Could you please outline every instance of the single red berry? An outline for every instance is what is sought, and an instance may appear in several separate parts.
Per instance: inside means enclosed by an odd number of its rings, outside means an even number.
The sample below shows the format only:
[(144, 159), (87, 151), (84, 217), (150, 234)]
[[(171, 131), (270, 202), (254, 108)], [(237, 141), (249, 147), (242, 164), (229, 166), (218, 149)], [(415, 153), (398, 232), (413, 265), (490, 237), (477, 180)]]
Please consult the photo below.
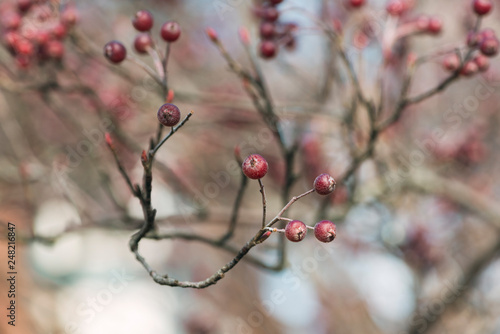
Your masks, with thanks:
[(330, 242), (334, 240), (336, 236), (336, 226), (333, 222), (326, 220), (322, 220), (316, 224), (314, 228), (314, 232), (316, 239), (322, 242), (326, 243)]
[(395, 16), (399, 16), (404, 12), (406, 8), (405, 4), (403, 0), (391, 0), (387, 3), (386, 8), (386, 10), (390, 15)]
[(349, 0), (348, 4), (350, 7), (357, 8), (362, 6), (363, 4), (364, 6), (365, 0)]
[(149, 33), (140, 33), (135, 37), (134, 42), (134, 47), (137, 52), (141, 54), (147, 53), (148, 49), (149, 48), (153, 45), (153, 41)]
[(272, 5), (276, 5), (280, 4), (283, 0), (269, 0), (269, 1)]
[(51, 30), (51, 34), (55, 37), (54, 38), (62, 40), (66, 35), (67, 33), (67, 29), (66, 26), (61, 23), (57, 23)]
[(457, 70), (460, 66), (460, 59), (457, 54), (451, 54), (447, 56), (446, 56), (443, 61), (443, 67), (448, 71), (453, 72)]
[(275, 42), (273, 41), (267, 40), (263, 40), (265, 41), (262, 41), (259, 48), (260, 50), (260, 54), (263, 58), (267, 59), (272, 58), (276, 55), (277, 51), (277, 46)]
[(14, 11), (7, 11), (9, 12), (4, 13), (0, 19), (0, 25), (7, 30), (14, 30), (18, 29), (21, 24), (22, 17), (16, 12)]
[(484, 72), (488, 70), (490, 65), (490, 62), (488, 58), (482, 54), (477, 54), (473, 59), (473, 60), (476, 64), (479, 72)]
[(479, 37), (478, 35), (479, 41), (478, 39), (479, 44), (483, 40), (487, 38), (496, 38), (496, 34), (494, 30), (490, 28), (486, 28), (482, 30), (478, 33)]
[(266, 160), (261, 155), (257, 154), (251, 154), (243, 161), (242, 166), (242, 171), (248, 178), (253, 179), (260, 179), (264, 177), (267, 173), (268, 169), (268, 164)]
[(441, 32), (442, 26), (442, 20), (439, 18), (435, 17), (431, 17), (429, 20), (427, 31), (432, 34), (438, 34)]
[(267, 7), (263, 9), (262, 16), (265, 20), (272, 22), (276, 21), (279, 17), (279, 11), (274, 7)]
[(165, 41), (169, 42), (173, 42), (177, 40), (180, 36), (181, 32), (180, 26), (177, 22), (171, 21), (164, 23), (161, 28), (161, 36)]
[(62, 24), (67, 27), (72, 27), (77, 23), (79, 18), (79, 14), (77, 10), (73, 5), (68, 5), (70, 6), (65, 7), (61, 13), (61, 19), (60, 19)]
[(29, 56), (33, 55), (34, 51), (34, 47), (32, 43), (26, 39), (19, 39), (15, 45), (14, 44), (14, 48), (17, 53), (17, 54)]
[(497, 38), (495, 37), (489, 37), (482, 40), (479, 46), (479, 48), (482, 54), (486, 56), (491, 57), (495, 56), (498, 52), (499, 46), (499, 42)]
[(471, 76), (477, 73), (478, 71), (478, 65), (473, 61), (469, 61), (465, 63), (461, 70), (460, 74), (467, 77)]
[(26, 12), (30, 9), (33, 4), (33, 1), (31, 0), (17, 0), (17, 6), (20, 12)]
[(139, 10), (135, 15), (132, 20), (132, 23), (135, 29), (142, 32), (148, 31), (152, 28), (154, 21), (153, 16), (151, 12), (147, 10)]
[(259, 31), (260, 32), (260, 36), (264, 39), (270, 39), (274, 36), (275, 32), (275, 23), (265, 21), (261, 23)]
[(333, 177), (326, 173), (323, 173), (316, 177), (315, 182), (314, 180), (313, 186), (316, 192), (321, 195), (327, 195), (331, 193), (335, 190), (335, 187), (336, 183)]
[(297, 220), (293, 220), (288, 223), (285, 228), (285, 235), (287, 239), (293, 242), (297, 242), (302, 241), (305, 237), (307, 233), (307, 228), (305, 224), (301, 221)]
[(62, 58), (64, 54), (64, 46), (61, 41), (55, 40), (50, 40), (45, 44), (44, 49), (45, 53), (49, 58), (56, 59), (62, 59)]
[(491, 0), (474, 0), (473, 3), (473, 8), (474, 12), (478, 15), (484, 15), (488, 14), (491, 10), (492, 8), (492, 4)]
[(428, 31), (429, 29), (429, 25), (430, 19), (428, 16), (424, 15), (420, 15), (415, 22), (416, 25), (418, 30), (421, 31)]
[(104, 54), (107, 59), (113, 63), (119, 63), (123, 61), (126, 57), (127, 51), (125, 47), (121, 42), (114, 40), (107, 43), (104, 48)]
[(167, 103), (162, 105), (159, 109), (157, 113), (157, 117), (160, 123), (164, 125), (164, 126), (168, 126), (171, 127), (176, 125), (180, 120), (181, 113), (180, 112), (179, 108), (175, 105), (171, 103)]

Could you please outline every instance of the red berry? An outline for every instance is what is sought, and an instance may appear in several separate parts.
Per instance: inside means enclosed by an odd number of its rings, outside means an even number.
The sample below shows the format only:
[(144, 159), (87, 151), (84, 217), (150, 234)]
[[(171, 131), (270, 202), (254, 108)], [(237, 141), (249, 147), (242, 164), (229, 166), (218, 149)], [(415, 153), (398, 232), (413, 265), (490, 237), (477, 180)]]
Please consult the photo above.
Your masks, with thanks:
[(326, 243), (330, 242), (334, 240), (336, 236), (336, 226), (333, 222), (326, 220), (324, 220), (317, 223), (314, 228), (314, 233), (316, 238), (320, 241)]
[(5, 13), (4, 13), (0, 19), (0, 23), (5, 29), (6, 30), (14, 30), (18, 29), (21, 23), (22, 18), (21, 17), (17, 12), (13, 11), (9, 11)]
[(484, 39), (483, 39), (480, 44), (479, 48), (482, 54), (486, 56), (491, 57), (495, 56), (498, 52), (499, 46), (499, 42), (497, 38), (495, 37), (489, 37)]
[(132, 20), (132, 23), (135, 29), (142, 32), (148, 31), (152, 28), (154, 21), (152, 13), (147, 10), (139, 10), (135, 15)]
[(395, 16), (399, 16), (405, 11), (406, 7), (404, 2), (402, 1), (404, 0), (391, 0), (387, 3), (386, 8), (386, 10), (390, 15)]
[(45, 54), (49, 57), (53, 59), (62, 59), (62, 58), (64, 54), (64, 46), (60, 41), (56, 40), (51, 40), (47, 42), (47, 43), (44, 47)]
[(453, 72), (457, 70), (460, 66), (460, 59), (457, 54), (449, 54), (443, 61), (443, 67), (448, 71)]
[(428, 16), (424, 15), (421, 15), (417, 18), (416, 23), (417, 29), (421, 31), (428, 31), (429, 29), (429, 25), (430, 19)]
[(24, 12), (28, 11), (33, 4), (33, 1), (31, 0), (17, 0), (17, 5), (20, 12)]
[(22, 55), (29, 56), (33, 55), (34, 51), (34, 49), (33, 44), (29, 41), (25, 39), (19, 39), (15, 45), (14, 44), (14, 48), (17, 53), (18, 54)]
[(160, 123), (164, 125), (164, 126), (168, 126), (171, 127), (176, 125), (180, 120), (180, 118), (181, 114), (179, 109), (176, 105), (169, 103), (167, 103), (162, 105), (159, 109), (157, 113), (157, 117)]
[(104, 54), (107, 59), (113, 63), (119, 63), (123, 61), (126, 57), (127, 51), (125, 47), (122, 43), (119, 42), (114, 40), (107, 43), (104, 48)]
[(279, 12), (276, 8), (272, 7), (268, 7), (263, 9), (262, 16), (263, 18), (268, 21), (273, 22), (277, 20), (279, 16)]
[(488, 38), (496, 38), (496, 35), (494, 30), (490, 28), (485, 28), (478, 33), (479, 41), (480, 42), (485, 39)]
[(348, 4), (350, 7), (357, 8), (362, 6), (363, 4), (364, 6), (365, 0), (349, 0)]
[(324, 173), (318, 176), (317, 176), (313, 184), (313, 186), (316, 192), (321, 195), (327, 195), (331, 193), (335, 190), (335, 187), (336, 183), (333, 177), (326, 173)]
[(251, 154), (243, 161), (242, 166), (242, 171), (248, 178), (253, 179), (260, 179), (265, 176), (268, 170), (268, 164), (266, 160), (261, 155), (257, 154)]
[(283, 0), (270, 0), (269, 2), (273, 5), (277, 5), (281, 3)]
[(59, 23), (53, 27), (51, 31), (52, 35), (57, 39), (62, 39), (66, 36), (67, 30), (66, 26), (65, 26), (61, 23)]
[(489, 59), (485, 56), (481, 54), (477, 54), (473, 59), (473, 60), (476, 64), (479, 72), (484, 72), (488, 70), (490, 65), (490, 63)]
[(275, 23), (265, 21), (261, 23), (259, 31), (260, 31), (260, 36), (264, 39), (269, 39), (273, 37), (275, 32)]
[(285, 235), (287, 239), (293, 242), (297, 242), (302, 241), (305, 237), (307, 233), (307, 228), (305, 224), (301, 221), (297, 220), (293, 220), (288, 223), (285, 228)]
[(153, 44), (153, 42), (151, 37), (149, 33), (140, 33), (135, 37), (134, 42), (134, 47), (137, 52), (141, 54), (147, 53), (149, 47), (150, 48)]
[(165, 41), (169, 42), (173, 42), (177, 40), (180, 37), (181, 31), (179, 24), (175, 22), (171, 21), (164, 23), (161, 28), (161, 36)]
[(470, 61), (466, 62), (461, 70), (460, 74), (467, 77), (471, 76), (477, 73), (478, 71), (478, 65), (473, 61)]
[(473, 9), (477, 15), (484, 15), (488, 14), (491, 10), (492, 8), (492, 4), (491, 0), (474, 0), (473, 3)]
[(262, 41), (259, 48), (260, 50), (260, 54), (263, 58), (267, 59), (272, 58), (276, 55), (277, 50), (277, 46), (275, 42), (269, 40), (265, 40), (263, 41)]
[(79, 18), (79, 16), (78, 12), (74, 6), (70, 5), (70, 6), (65, 7), (63, 11), (61, 13), (61, 19), (60, 19), (62, 24), (67, 27), (71, 27), (75, 25), (77, 22)]
[(442, 26), (442, 20), (439, 18), (435, 17), (431, 17), (429, 20), (429, 25), (428, 23), (427, 31), (432, 34), (438, 34), (441, 32)]

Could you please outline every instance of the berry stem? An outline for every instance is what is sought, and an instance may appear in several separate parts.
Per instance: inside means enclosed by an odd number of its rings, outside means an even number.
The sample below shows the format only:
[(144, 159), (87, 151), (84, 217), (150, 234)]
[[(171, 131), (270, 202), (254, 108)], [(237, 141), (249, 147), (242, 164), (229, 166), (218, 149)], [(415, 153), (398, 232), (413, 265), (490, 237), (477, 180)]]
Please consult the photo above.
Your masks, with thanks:
[(135, 197), (139, 197), (139, 193), (136, 191), (136, 187), (133, 186), (132, 182), (125, 169), (118, 156), (115, 148), (114, 145), (111, 145), (107, 144), (110, 149), (112, 153), (120, 173), (122, 175), (126, 182), (131, 192)]
[(270, 227), (276, 223), (277, 222), (281, 220), (281, 215), (294, 203), (301, 198), (306, 196), (315, 191), (314, 188), (313, 188), (300, 195), (292, 197), (292, 198), (282, 209), (266, 226), (266, 227)]
[(171, 130), (154, 148), (149, 151), (149, 154), (150, 158), (154, 157), (154, 156), (160, 147), (180, 128), (188, 121), (193, 114), (192, 110), (176, 127), (172, 127)]
[(263, 184), (262, 179), (258, 179), (260, 190), (262, 197), (263, 212), (262, 217), (262, 228), (264, 228), (266, 224), (266, 206), (267, 208), (266, 202), (266, 198), (265, 189)]
[(126, 60), (130, 61), (141, 68), (142, 69), (147, 72), (147, 74), (151, 76), (159, 85), (162, 85), (162, 80), (156, 72), (148, 65), (141, 60), (132, 55), (127, 55)]

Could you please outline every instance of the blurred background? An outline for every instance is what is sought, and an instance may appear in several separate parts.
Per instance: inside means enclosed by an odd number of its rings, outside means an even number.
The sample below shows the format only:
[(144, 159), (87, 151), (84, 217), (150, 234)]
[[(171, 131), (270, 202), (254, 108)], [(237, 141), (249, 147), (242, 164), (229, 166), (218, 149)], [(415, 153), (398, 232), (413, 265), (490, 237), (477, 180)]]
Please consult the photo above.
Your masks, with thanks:
[[(407, 11), (396, 19), (386, 13), (386, 1), (369, 0), (358, 9), (344, 0), (284, 1), (277, 6), (278, 53), (269, 60), (260, 55), (264, 2), (236, 0), (136, 1), (1, 1), (0, 8), (2, 43), (0, 50), (0, 208), (3, 291), (7, 291), (7, 223), (16, 224), (16, 327), (8, 326), (5, 314), (10, 299), (2, 292), (0, 333), (152, 333), (227, 334), (232, 333), (500, 333), (500, 233), (499, 185), (498, 176), (500, 81), (498, 58), (489, 58), (489, 69), (468, 77), (459, 75), (445, 90), (404, 109), (400, 117), (373, 140), (374, 152), (360, 161), (356, 158), (371, 144), (368, 111), (358, 100), (340, 54), (318, 22), (342, 35), (343, 49), (353, 67), (365, 96), (377, 104), (376, 123), (389, 119), (397, 107), (407, 73), (415, 69), (408, 97), (428, 91), (450, 76), (442, 62), (456, 50), (463, 51), (476, 18), (469, 0), (409, 1)], [(242, 156), (258, 152), (269, 161), (269, 173), (263, 180), (266, 189), (268, 217), (274, 217), (290, 197), (309, 190), (315, 177), (325, 171), (338, 179), (336, 192), (326, 198), (313, 193), (292, 206), (286, 216), (312, 225), (323, 218), (337, 223), (337, 240), (324, 245), (310, 235), (300, 243), (286, 242), (285, 267), (279, 271), (266, 270), (242, 261), (217, 284), (201, 291), (156, 285), (128, 248), (129, 237), (142, 226), (142, 210), (136, 198), (131, 195), (104, 140), (104, 133), (111, 133), (116, 150), (134, 184), (141, 182), (143, 168), (139, 156), (157, 130), (156, 110), (164, 102), (161, 87), (135, 63), (110, 64), (103, 55), (103, 47), (109, 40), (120, 40), (132, 56), (155, 68), (151, 57), (134, 52), (135, 30), (130, 20), (139, 9), (149, 9), (154, 16), (153, 36), (163, 48), (158, 29), (167, 20), (176, 20), (183, 30), (180, 39), (171, 45), (167, 80), (183, 116), (194, 110), (193, 118), (157, 152), (152, 198), (160, 231), (194, 233), (216, 238), (226, 230), (241, 178), (234, 151), (238, 146)], [(140, 250), (155, 271), (183, 280), (203, 280), (233, 258), (228, 252), (191, 240), (142, 240)], [(245, 92), (245, 83), (236, 75), (204, 32), (207, 27), (213, 28), (230, 55), (246, 70), (253, 72), (251, 59), (257, 59), (279, 120), (280, 144)], [(230, 242), (237, 250), (260, 229), (262, 206), (258, 183), (252, 180), (244, 194), (235, 235)], [(274, 235), (251, 251), (252, 255), (270, 265), (277, 263), (278, 235)], [(403, 33), (424, 14), (442, 20), (441, 33)], [(500, 9), (496, 8), (482, 20), (482, 26), (499, 31)], [(250, 58), (237, 31), (245, 26), (250, 33)], [(295, 158), (291, 163), (283, 158), (282, 144), (294, 152)], [(287, 185), (287, 167), (295, 171), (294, 183)], [(351, 176), (343, 177), (352, 166), (357, 166)], [(415, 58), (423, 61), (413, 68)]]

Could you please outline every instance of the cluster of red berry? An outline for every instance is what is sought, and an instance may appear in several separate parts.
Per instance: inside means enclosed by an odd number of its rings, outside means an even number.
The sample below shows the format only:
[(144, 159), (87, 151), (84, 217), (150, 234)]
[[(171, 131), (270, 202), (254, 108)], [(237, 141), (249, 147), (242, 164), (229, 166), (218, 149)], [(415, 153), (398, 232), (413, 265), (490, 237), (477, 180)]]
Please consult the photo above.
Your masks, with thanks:
[(47, 0), (18, 0), (15, 2), (5, 2), (0, 5), (0, 27), (3, 44), (16, 60), (17, 65), (21, 68), (26, 68), (35, 63), (42, 63), (51, 60), (61, 60), (64, 54), (64, 48), (63, 41), (66, 36), (69, 29), (75, 25), (78, 19), (78, 13), (74, 6), (70, 4), (60, 9)]
[[(273, 229), (269, 228), (266, 238), (273, 232), (284, 232), (287, 239), (293, 242), (297, 242), (301, 241), (305, 238), (308, 229), (313, 229), (315, 237), (320, 241), (325, 243), (333, 241), (336, 236), (336, 225), (332, 222), (327, 220), (323, 220), (317, 223), (313, 228), (308, 226), (300, 220), (289, 220), (284, 230)], [(251, 179), (260, 179), (266, 175), (268, 170), (268, 163), (260, 154), (251, 154), (243, 161), (242, 170), (245, 175)], [(325, 173), (318, 176), (315, 180), (313, 186), (314, 191), (321, 195), (327, 195), (332, 193), (335, 189), (336, 182), (333, 177)]]
[[(498, 54), (499, 46), (499, 41), (495, 33), (492, 29), (487, 28), (477, 32), (470, 32), (467, 36), (466, 43), (469, 48), (478, 50), (472, 59), (465, 62), (461, 68), (460, 74), (464, 76), (471, 76), (479, 72), (483, 72), (489, 69), (490, 63), (488, 57), (492, 57)], [(479, 17), (487, 14), (492, 10), (492, 4), (491, 0), (474, 0), (472, 4), (473, 10)], [(443, 67), (448, 71), (453, 72), (458, 70), (461, 65), (461, 60), (458, 54), (450, 54), (443, 61)]]
[[(151, 31), (154, 23), (154, 19), (152, 13), (146, 10), (141, 10), (136, 13), (132, 19), (132, 24), (136, 30), (140, 32), (134, 39), (134, 49), (140, 54), (145, 54), (154, 47), (154, 40), (152, 36)], [(121, 42), (113, 40), (107, 43), (104, 48), (104, 54), (108, 60), (114, 63), (120, 63), (127, 57), (127, 49)], [(181, 36), (181, 30), (179, 24), (173, 21), (167, 21), (162, 26), (160, 30), (160, 35), (165, 42), (174, 42)]]
[(279, 45), (283, 45), (288, 49), (293, 49), (295, 46), (296, 40), (293, 34), (297, 27), (295, 23), (286, 23), (278, 21), (280, 13), (276, 7), (284, 0), (267, 0), (255, 9), (255, 15), (261, 19), (261, 22), (259, 28), (259, 33), (261, 40), (259, 47), (259, 53), (261, 57), (266, 59), (273, 58), (278, 52)]

